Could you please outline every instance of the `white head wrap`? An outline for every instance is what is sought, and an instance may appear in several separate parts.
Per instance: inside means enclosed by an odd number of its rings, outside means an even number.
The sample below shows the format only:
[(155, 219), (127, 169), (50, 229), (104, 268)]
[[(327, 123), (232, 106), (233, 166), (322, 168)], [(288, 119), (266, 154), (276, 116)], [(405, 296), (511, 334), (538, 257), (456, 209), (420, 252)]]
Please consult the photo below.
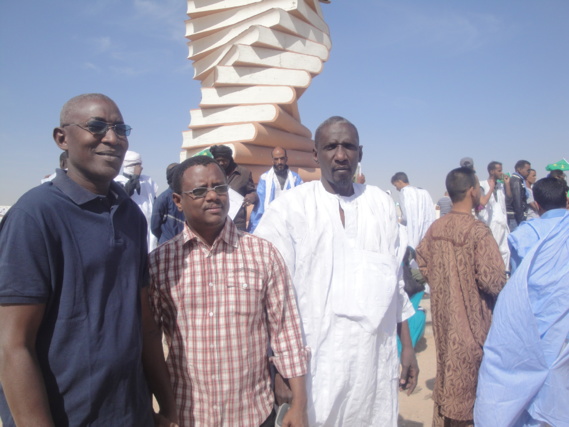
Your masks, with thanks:
[(133, 151), (127, 151), (123, 162), (123, 172), (131, 175), (134, 174), (134, 165), (141, 164), (142, 164), (142, 159), (140, 154)]

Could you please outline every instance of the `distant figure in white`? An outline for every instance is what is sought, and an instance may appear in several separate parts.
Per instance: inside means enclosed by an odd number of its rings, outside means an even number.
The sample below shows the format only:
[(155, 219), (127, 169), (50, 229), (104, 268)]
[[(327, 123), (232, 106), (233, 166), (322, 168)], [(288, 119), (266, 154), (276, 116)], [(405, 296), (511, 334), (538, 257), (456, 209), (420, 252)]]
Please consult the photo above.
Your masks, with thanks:
[(272, 152), (273, 167), (261, 175), (257, 188), (257, 192), (259, 199), (251, 214), (248, 227), (248, 232), (253, 233), (270, 203), (286, 191), (303, 183), (303, 181), (297, 173), (290, 170), (287, 163), (288, 159), (286, 150), (281, 147), (275, 147)]
[(509, 271), (510, 256), (510, 252), (507, 241), (509, 233), (506, 205), (506, 197), (511, 197), (510, 178), (508, 175), (503, 173), (502, 163), (495, 161), (489, 163), (487, 168), (489, 175), (488, 179), (480, 182), (482, 193), (480, 200), (480, 206), (478, 212), (478, 218), (489, 226), (496, 241), (505, 264), (505, 269)]
[(398, 172), (391, 178), (391, 182), (400, 193), (400, 206), (402, 213), (400, 220), (401, 224), (406, 226), (408, 239), (407, 245), (416, 248), (428, 229), (435, 219), (435, 205), (431, 197), (427, 191), (421, 188), (410, 186), (407, 174), (403, 172)]
[(145, 216), (148, 224), (148, 253), (157, 247), (157, 239), (151, 231), (150, 226), (153, 204), (156, 198), (158, 190), (158, 185), (149, 176), (140, 174), (143, 170), (142, 163), (142, 159), (140, 154), (133, 151), (127, 151), (123, 163), (123, 173), (116, 177), (115, 181), (121, 184), (134, 202), (137, 204)]

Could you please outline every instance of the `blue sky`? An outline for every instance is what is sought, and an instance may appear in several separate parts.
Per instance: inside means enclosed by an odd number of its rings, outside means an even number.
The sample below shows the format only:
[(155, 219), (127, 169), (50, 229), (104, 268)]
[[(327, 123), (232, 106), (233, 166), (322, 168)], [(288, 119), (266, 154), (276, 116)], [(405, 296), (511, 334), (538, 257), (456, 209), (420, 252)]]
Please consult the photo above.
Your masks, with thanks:
[[(492, 160), (503, 161), (505, 171), (512, 171), (516, 160), (528, 159), (543, 178), (546, 165), (569, 155), (569, 2), (565, 0), (373, 0), (333, 0), (332, 4), (322, 5), (333, 43), (330, 59), (298, 103), (303, 123), (312, 130), (330, 115), (343, 115), (357, 125), (364, 150), (363, 170), (369, 183), (391, 190), (390, 178), (396, 171), (407, 171), (411, 183), (428, 189), (436, 201), (444, 191), (444, 178), (463, 156), (473, 156), (479, 175), (485, 177), (486, 164)], [(57, 166), (59, 151), (51, 137), (62, 104), (72, 96), (87, 92), (103, 92), (115, 100), (133, 131), (129, 140), (132, 149), (142, 154), (146, 171), (165, 189), (165, 166), (179, 157), (183, 133), (190, 121), (189, 111), (200, 103), (199, 83), (194, 81), (184, 36), (185, 0), (53, 0), (41, 2), (0, 1), (0, 205), (9, 205)]]

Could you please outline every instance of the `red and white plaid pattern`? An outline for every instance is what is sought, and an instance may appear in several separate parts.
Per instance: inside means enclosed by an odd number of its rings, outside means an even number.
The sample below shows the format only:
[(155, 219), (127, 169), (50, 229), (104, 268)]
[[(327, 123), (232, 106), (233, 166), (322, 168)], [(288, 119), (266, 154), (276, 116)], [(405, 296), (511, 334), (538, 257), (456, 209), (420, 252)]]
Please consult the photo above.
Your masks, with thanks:
[(307, 370), (307, 352), (302, 343), (299, 317), (289, 273), (281, 256), (275, 247), (266, 240), (238, 231), (229, 218), (210, 250), (186, 225), (183, 233), (158, 248), (150, 254), (150, 298), (156, 321), (164, 332), (169, 349), (167, 362), (179, 410), (180, 426), (259, 426), (269, 415), (273, 406), (273, 396), (270, 386), (267, 351), (270, 341), (276, 367), (284, 377), (289, 378), (305, 375)]

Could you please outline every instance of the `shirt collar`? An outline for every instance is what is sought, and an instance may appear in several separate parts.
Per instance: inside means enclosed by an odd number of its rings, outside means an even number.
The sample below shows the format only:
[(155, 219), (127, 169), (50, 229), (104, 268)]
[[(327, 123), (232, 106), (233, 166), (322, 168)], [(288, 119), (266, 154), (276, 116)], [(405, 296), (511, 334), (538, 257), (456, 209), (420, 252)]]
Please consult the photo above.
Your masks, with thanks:
[(547, 211), (543, 214), (541, 216), (542, 219), (553, 218), (558, 217), (562, 217), (568, 211), (564, 208), (559, 208), (557, 209), (552, 209)]
[[(91, 201), (105, 196), (98, 195), (91, 192), (78, 184), (67, 176), (67, 171), (56, 169), (56, 177), (52, 180), (53, 184), (71, 199), (76, 205), (83, 205)], [(112, 205), (115, 203), (119, 204), (129, 198), (122, 186), (115, 182), (111, 181), (109, 192), (107, 196)]]
[[(218, 236), (213, 243), (212, 248), (219, 244), (220, 240), (231, 246), (236, 247), (238, 246), (239, 234), (240, 232), (229, 217), (227, 217), (223, 228)], [(197, 243), (197, 242), (201, 241), (197, 234), (193, 232), (186, 222), (184, 225), (183, 238), (183, 244), (193, 241)]]

